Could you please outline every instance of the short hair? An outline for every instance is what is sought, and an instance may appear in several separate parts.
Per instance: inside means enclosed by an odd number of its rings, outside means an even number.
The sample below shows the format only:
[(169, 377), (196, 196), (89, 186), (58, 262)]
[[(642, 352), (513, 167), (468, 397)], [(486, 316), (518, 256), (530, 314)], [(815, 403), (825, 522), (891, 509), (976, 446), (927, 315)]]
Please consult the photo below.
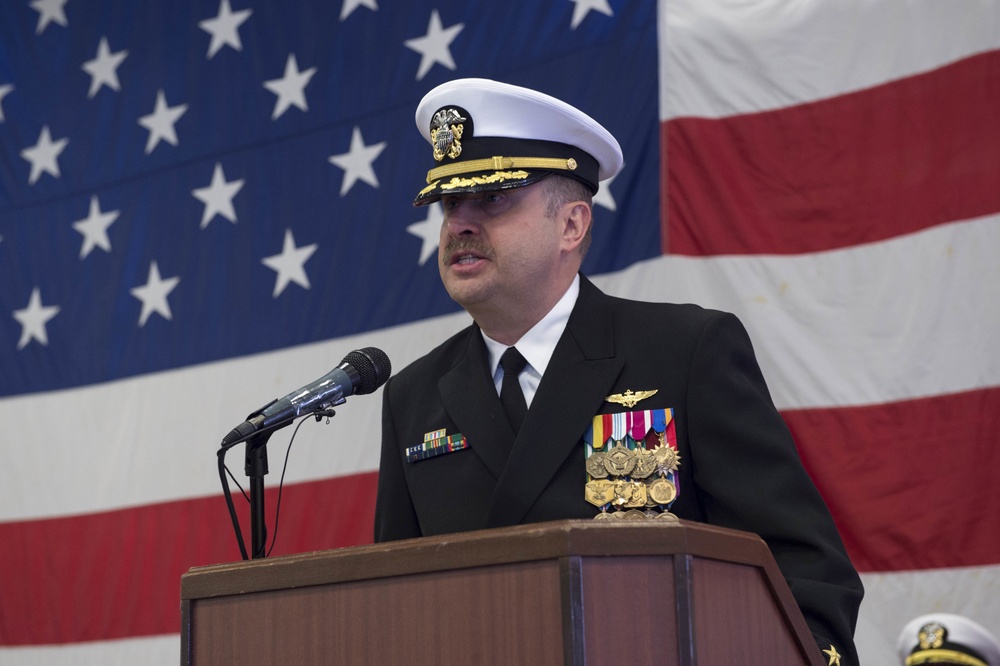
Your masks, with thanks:
[[(553, 174), (543, 179), (542, 183), (545, 189), (547, 198), (546, 205), (546, 215), (551, 219), (564, 204), (576, 201), (585, 202), (592, 210), (593, 206), (593, 196), (589, 186), (574, 178)], [(581, 257), (585, 256), (592, 242), (593, 217), (580, 247)]]

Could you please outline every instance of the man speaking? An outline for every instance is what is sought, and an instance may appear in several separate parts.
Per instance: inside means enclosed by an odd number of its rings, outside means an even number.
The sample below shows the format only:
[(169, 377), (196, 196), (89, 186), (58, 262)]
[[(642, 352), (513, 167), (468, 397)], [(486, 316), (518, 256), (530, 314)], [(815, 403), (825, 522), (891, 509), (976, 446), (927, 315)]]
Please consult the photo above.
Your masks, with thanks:
[(826, 506), (800, 462), (789, 432), (772, 402), (745, 329), (734, 315), (690, 305), (647, 303), (606, 296), (579, 271), (591, 238), (593, 194), (623, 166), (619, 143), (600, 124), (576, 108), (538, 92), (483, 79), (463, 79), (433, 88), (418, 105), (416, 123), (429, 142), (427, 180), (416, 196), (415, 206), (441, 201), (444, 212), (438, 256), (441, 279), (450, 296), (467, 310), (475, 322), (397, 374), (385, 386), (375, 539), (381, 541), (568, 518), (615, 520), (693, 520), (759, 534), (768, 545), (829, 664), (858, 664), (852, 637), (863, 590)]

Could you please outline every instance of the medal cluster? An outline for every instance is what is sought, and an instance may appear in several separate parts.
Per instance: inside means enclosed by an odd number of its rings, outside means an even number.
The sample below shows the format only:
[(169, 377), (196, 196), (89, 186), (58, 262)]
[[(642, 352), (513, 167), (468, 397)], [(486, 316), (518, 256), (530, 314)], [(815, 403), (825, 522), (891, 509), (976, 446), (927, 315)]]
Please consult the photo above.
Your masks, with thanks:
[(678, 492), (673, 479), (680, 463), (680, 458), (675, 449), (666, 444), (662, 433), (658, 433), (660, 442), (653, 450), (649, 450), (628, 436), (621, 440), (612, 440), (614, 445), (605, 450), (594, 450), (586, 459), (586, 469), (590, 480), (586, 483), (585, 500), (601, 509), (596, 519), (642, 520), (648, 519), (677, 520), (676, 516), (668, 511), (668, 507), (677, 497)]

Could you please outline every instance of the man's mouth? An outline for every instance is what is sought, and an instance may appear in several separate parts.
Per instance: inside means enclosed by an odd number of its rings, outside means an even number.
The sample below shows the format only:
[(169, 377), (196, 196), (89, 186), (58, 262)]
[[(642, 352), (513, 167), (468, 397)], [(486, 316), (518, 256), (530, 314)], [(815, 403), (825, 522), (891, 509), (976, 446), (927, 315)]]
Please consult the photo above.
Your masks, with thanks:
[(469, 241), (453, 241), (446, 247), (447, 265), (470, 265), (490, 258), (491, 254), (488, 248), (483, 246), (483, 244)]

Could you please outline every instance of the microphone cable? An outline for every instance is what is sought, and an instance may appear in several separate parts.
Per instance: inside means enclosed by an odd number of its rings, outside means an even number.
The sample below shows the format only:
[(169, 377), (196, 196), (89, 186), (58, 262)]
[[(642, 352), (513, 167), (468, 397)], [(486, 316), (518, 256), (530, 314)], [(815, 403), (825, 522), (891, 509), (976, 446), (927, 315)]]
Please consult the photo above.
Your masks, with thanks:
[[(222, 489), (241, 555), (243, 560), (250, 560), (245, 543), (229, 484), (227, 480), (227, 475), (236, 485), (249, 505), (250, 501), (246, 491), (225, 463), (225, 456), (229, 449), (246, 441), (242, 439), (232, 442), (227, 442), (222, 445), (217, 452), (219, 477)], [(279, 482), (273, 526), (274, 526), (270, 547), (266, 549), (265, 558), (269, 556), (275, 545), (278, 530), (280, 510), (284, 481), (291, 448), (299, 429), (306, 420), (304, 416), (295, 427), (286, 449), (282, 470)], [(313, 416), (319, 423), (324, 417), (328, 420), (335, 415), (334, 409), (328, 409), (305, 416)], [(253, 434), (258, 435), (269, 430), (276, 429), (276, 425)]]

